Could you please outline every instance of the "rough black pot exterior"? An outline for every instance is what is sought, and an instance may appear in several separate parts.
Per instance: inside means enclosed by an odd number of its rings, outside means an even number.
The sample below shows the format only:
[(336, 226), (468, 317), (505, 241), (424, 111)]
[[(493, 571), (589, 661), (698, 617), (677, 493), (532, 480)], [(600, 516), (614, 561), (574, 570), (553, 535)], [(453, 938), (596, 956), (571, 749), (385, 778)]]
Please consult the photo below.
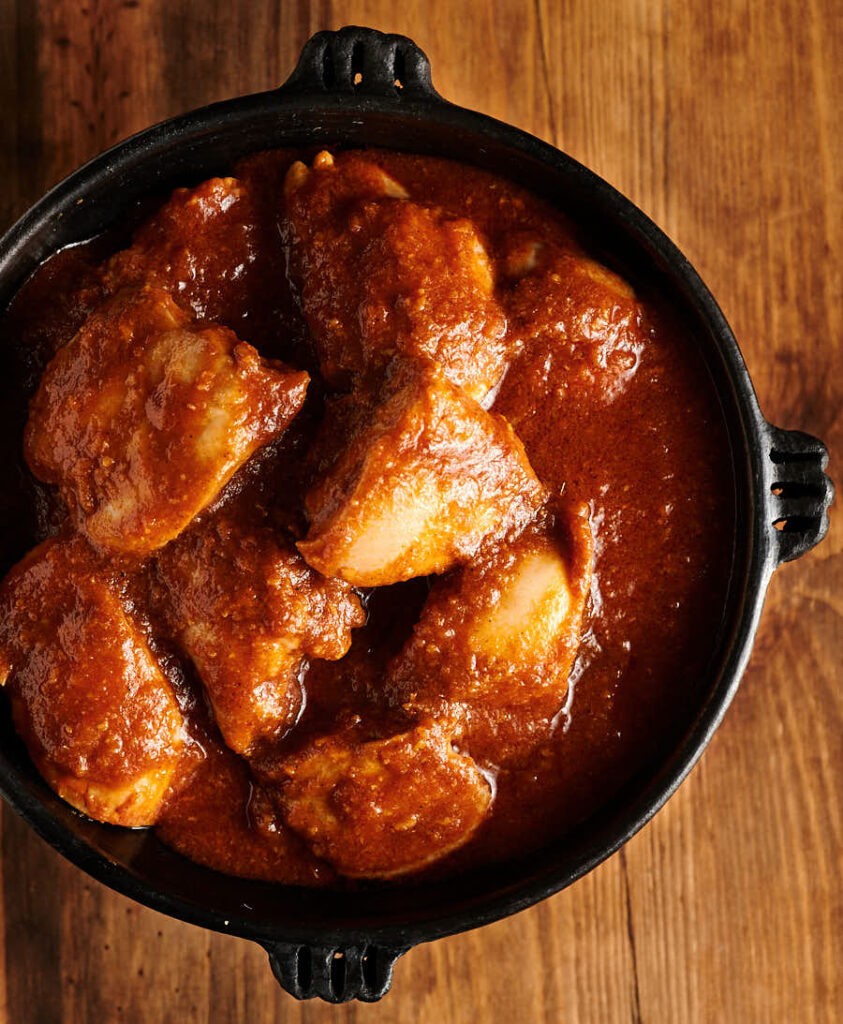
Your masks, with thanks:
[(115, 146), (68, 177), (25, 214), (0, 241), (0, 309), (42, 261), (61, 247), (87, 239), (115, 223), (140, 197), (228, 171), (238, 158), (254, 151), (284, 146), (376, 146), (448, 157), (491, 169), (550, 199), (572, 217), (634, 282), (645, 281), (671, 300), (696, 339), (718, 391), (730, 439), (736, 508), (737, 535), (723, 540), (733, 547), (733, 570), (722, 635), (700, 694), (696, 716), (672, 752), (557, 844), (512, 862), (479, 868), (457, 879), (337, 892), (286, 887), (225, 876), (188, 861), (165, 846), (149, 831), (120, 829), (85, 819), (52, 793), (32, 765), (7, 713), (0, 717), (0, 792), (34, 829), (68, 859), (110, 887), (157, 910), (195, 924), (255, 940), (267, 949), (275, 977), (296, 998), (376, 1001), (389, 989), (395, 960), (413, 945), (493, 921), (525, 908), (571, 884), (619, 848), (662, 806), (701, 755), (734, 695), (747, 662), (771, 573), (780, 563), (798, 557), (819, 542), (826, 532), (834, 487), (824, 473), (828, 455), (822, 443), (802, 433), (774, 428), (765, 422), (737, 344), (717, 304), (684, 256), (642, 212), (598, 177), (560, 151), (508, 125), (444, 101), (433, 88), (427, 58), (411, 40), (359, 28), (317, 34), (307, 43), (293, 76), (277, 90), (215, 104), (157, 125)]

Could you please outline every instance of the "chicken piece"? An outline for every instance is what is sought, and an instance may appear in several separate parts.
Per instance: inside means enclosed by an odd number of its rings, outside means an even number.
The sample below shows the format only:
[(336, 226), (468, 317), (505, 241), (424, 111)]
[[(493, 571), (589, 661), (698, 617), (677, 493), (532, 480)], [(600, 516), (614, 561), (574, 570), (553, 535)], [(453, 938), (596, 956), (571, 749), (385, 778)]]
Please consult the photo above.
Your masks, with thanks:
[(474, 225), (466, 219), (449, 217), (441, 210), (419, 206), (365, 154), (349, 153), (334, 159), (326, 152), (317, 157), (310, 171), (301, 163), (292, 165), (285, 187), (293, 275), (300, 287), (302, 309), (311, 329), (323, 375), (332, 386), (343, 388), (361, 375), (378, 377), (396, 353), (435, 360), (449, 379), (480, 401), (500, 379), (506, 366), (506, 319), (495, 298), (492, 264)]
[(123, 287), (150, 284), (166, 290), (175, 301), (198, 318), (222, 323), (259, 345), (271, 338), (273, 314), (277, 309), (278, 285), (268, 286), (268, 281), (284, 274), (285, 258), (274, 211), (262, 210), (260, 193), (247, 182), (228, 177), (211, 179), (192, 189), (177, 188), (168, 201), (134, 233), (131, 247), (112, 256), (103, 269), (103, 283), (107, 293), (114, 294)]
[(355, 433), (332, 469), (311, 490), (305, 499), (311, 525), (306, 539), (297, 545), (309, 564), (326, 575), (339, 576), (356, 586), (379, 586), (446, 570), (473, 557), (485, 537), (499, 537), (527, 522), (544, 498), (543, 489), (530, 466), (520, 441), (503, 418), (487, 412), (442, 376), (435, 366), (403, 367), (388, 398), (376, 407), (369, 421)]
[(583, 613), (590, 587), (593, 545), (587, 506), (555, 515), (545, 508), (517, 538), (486, 550), (477, 560), (434, 584), (411, 637), (390, 668), (386, 685), (407, 710), (434, 709), (440, 698), (477, 705), (482, 710), (520, 706), (552, 696), (560, 706), (566, 696), (568, 675), (578, 647)]
[(623, 279), (595, 261), (532, 237), (514, 236), (503, 260), (505, 274), (516, 281), (509, 292), (507, 305), (513, 333), (523, 351), (512, 363), (513, 385), (526, 374), (530, 378), (529, 403), (576, 400), (577, 393), (587, 389), (609, 401), (616, 397), (635, 371), (646, 340), (643, 312), (632, 289)]
[(352, 730), (311, 740), (301, 752), (285, 760), (279, 800), (287, 825), (304, 837), (316, 855), (330, 863), (344, 876), (364, 878), (389, 878), (422, 869), (465, 844), (484, 819), (493, 797), (490, 785), (471, 758), (456, 751), (447, 732), (435, 725), (424, 725), (389, 738), (361, 741)]
[(158, 556), (156, 575), (167, 620), (201, 676), (221, 732), (228, 746), (242, 755), (252, 754), (260, 743), (279, 739), (294, 722), (302, 704), (298, 675), (306, 657), (337, 660), (345, 654), (351, 644), (351, 628), (364, 625), (365, 616), (359, 600), (345, 581), (324, 578), (309, 567), (295, 549), (278, 540), (267, 526), (251, 526), (220, 514), (182, 535)]
[(332, 867), (314, 857), (301, 837), (282, 823), (272, 795), (255, 780), (244, 761), (221, 743), (212, 740), (207, 743), (207, 757), (169, 804), (156, 826), (156, 834), (165, 843), (192, 860), (226, 874), (282, 882), (288, 885), (324, 886), (336, 880)]
[(311, 203), (312, 215), (323, 219), (336, 208), (363, 200), (397, 199), (408, 200), (410, 196), (407, 190), (367, 155), (359, 152), (350, 152), (336, 157), (324, 149), (316, 154), (309, 169), (303, 161), (295, 161), (286, 173), (284, 187), (285, 199), (288, 203), (292, 200), (301, 201), (302, 196), (296, 195), (303, 189), (312, 196)]
[(81, 530), (100, 548), (143, 556), (171, 540), (215, 497), (234, 472), (259, 448), (281, 434), (302, 406), (309, 378), (307, 374), (287, 372), (262, 359), (254, 349), (223, 327), (196, 324), (160, 289), (149, 287), (122, 292), (88, 319), (78, 334), (51, 360), (31, 405), (25, 437), (26, 460), (38, 478), (58, 485)]
[(155, 823), (178, 769), (188, 735), (174, 693), (137, 626), (130, 620), (112, 580), (102, 574), (81, 537), (69, 540), (48, 540), (35, 549), (11, 571), (0, 587), (0, 683), (6, 683), (16, 726), (42, 776), (62, 798), (94, 819), (122, 825), (143, 826)]

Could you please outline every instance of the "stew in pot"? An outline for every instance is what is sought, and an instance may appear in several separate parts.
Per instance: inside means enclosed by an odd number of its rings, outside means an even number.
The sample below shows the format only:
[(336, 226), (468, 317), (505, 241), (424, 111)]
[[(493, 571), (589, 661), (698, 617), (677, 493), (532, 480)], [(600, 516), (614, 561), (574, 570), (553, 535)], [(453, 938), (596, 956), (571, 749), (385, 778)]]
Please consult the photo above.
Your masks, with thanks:
[(375, 151), (267, 152), (245, 159), (230, 176), (183, 188), (106, 236), (56, 254), (23, 287), (0, 324), (0, 335), (20, 407), (6, 409), (6, 474), (7, 564), (31, 547), (0, 585), (0, 674), (17, 729), (46, 783), (84, 815), (126, 827), (154, 827), (163, 841), (197, 862), (234, 874), (307, 886), (457, 872), (539, 847), (594, 811), (672, 742), (686, 725), (721, 625), (734, 533), (729, 449), (715, 391), (693, 341), (664, 304), (601, 263), (571, 223), (544, 201), (490, 173), (436, 158)]

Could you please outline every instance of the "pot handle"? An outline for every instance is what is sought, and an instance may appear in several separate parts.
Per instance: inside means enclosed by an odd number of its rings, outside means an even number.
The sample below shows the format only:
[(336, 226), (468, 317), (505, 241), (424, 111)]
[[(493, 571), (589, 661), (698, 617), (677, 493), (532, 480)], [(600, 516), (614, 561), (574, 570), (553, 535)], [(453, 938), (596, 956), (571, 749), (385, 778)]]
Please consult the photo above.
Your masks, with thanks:
[(807, 552), (823, 539), (829, 527), (828, 510), (833, 501), (835, 489), (831, 480), (824, 472), (828, 462), (828, 453), (825, 445), (814, 437), (800, 431), (782, 429), (768, 424), (767, 449), (769, 464), (769, 510), (776, 564), (794, 560)]
[(307, 40), (294, 71), (280, 88), (286, 93), (324, 93), (337, 95), (350, 94), (394, 99), (398, 102), (409, 99), (441, 100), (431, 81), (430, 63), (424, 52), (410, 39), (402, 35), (386, 34), (367, 28), (348, 26), (336, 31), (321, 31)]
[(355, 999), (365, 1002), (379, 1001), (391, 988), (395, 962), (411, 947), (390, 947), (365, 943), (348, 947), (298, 945), (286, 943), (265, 943), (273, 974), (282, 987), (296, 999), (303, 1000), (317, 997), (331, 1003), (342, 1003)]

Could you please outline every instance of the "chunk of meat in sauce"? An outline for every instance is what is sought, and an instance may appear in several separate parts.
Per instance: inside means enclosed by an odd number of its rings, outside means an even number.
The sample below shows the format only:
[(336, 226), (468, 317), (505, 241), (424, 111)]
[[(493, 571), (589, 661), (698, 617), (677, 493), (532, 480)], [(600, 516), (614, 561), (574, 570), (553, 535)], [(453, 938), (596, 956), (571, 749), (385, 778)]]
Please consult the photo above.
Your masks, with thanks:
[(177, 188), (167, 202), (134, 233), (131, 247), (112, 256), (104, 266), (102, 281), (107, 294), (114, 294), (125, 286), (154, 285), (170, 293), (172, 298), (198, 319), (220, 322), (257, 343), (266, 340), (275, 308), (270, 298), (277, 289), (266, 288), (269, 275), (284, 273), (284, 256), (277, 225), (262, 204), (260, 194), (246, 181), (227, 177), (210, 179), (191, 189)]
[(16, 726), (42, 776), (62, 798), (94, 819), (127, 826), (151, 825), (157, 820), (184, 753), (187, 735), (175, 696), (142, 634), (123, 605), (114, 581), (101, 573), (86, 544), (78, 537), (68, 540), (48, 540), (32, 551), (6, 578), (0, 589), (0, 682), (6, 682)]
[(392, 393), (374, 409), (369, 421), (357, 431), (333, 468), (307, 493), (306, 506), (311, 521), (308, 536), (297, 545), (308, 563), (326, 575), (339, 576), (358, 586), (379, 586), (446, 570), (471, 558), (486, 538), (499, 537), (529, 521), (545, 494), (532, 470), (520, 442), (504, 418), (485, 411), (430, 364), (417, 367), (403, 366), (393, 382)]
[(228, 479), (256, 450), (283, 432), (303, 404), (309, 378), (306, 373), (291, 372), (261, 358), (255, 349), (224, 328), (195, 322), (161, 289), (146, 287), (122, 292), (94, 314), (49, 364), (31, 406), (25, 437), (25, 455), (36, 477), (58, 485), (80, 528), (97, 547), (144, 556), (177, 536), (203, 508), (213, 501)]
[(353, 730), (312, 739), (299, 753), (285, 760), (279, 799), (287, 824), (305, 838), (315, 853), (348, 877), (388, 878), (416, 871), (438, 860), (466, 843), (486, 816), (492, 797), (491, 787), (472, 759), (454, 749), (450, 735), (437, 725), (426, 724), (389, 738), (361, 741)]
[(351, 643), (351, 628), (362, 626), (366, 618), (358, 598), (344, 580), (327, 579), (309, 567), (291, 544), (284, 542), (271, 529), (220, 513), (190, 530), (162, 551), (157, 560), (156, 576), (165, 618), (200, 674), (222, 735), (230, 748), (244, 755), (252, 753), (258, 745), (280, 739), (295, 720), (302, 702), (298, 674), (306, 657), (336, 660), (345, 654)]
[(516, 379), (525, 367), (543, 366), (542, 374), (532, 377), (528, 396), (532, 405), (554, 390), (558, 401), (579, 401), (585, 399), (609, 402), (617, 396), (636, 369), (647, 338), (643, 312), (629, 284), (596, 261), (526, 235), (514, 235), (503, 262), (512, 287), (504, 294), (514, 336), (523, 356), (514, 358), (511, 372)]
[(311, 329), (323, 375), (332, 386), (343, 387), (362, 375), (381, 375), (395, 353), (435, 360), (449, 379), (480, 401), (503, 375), (507, 351), (505, 315), (494, 297), (494, 269), (476, 227), (467, 219), (450, 217), (440, 210), (411, 202), (406, 191), (363, 154), (343, 154), (335, 159), (327, 152), (318, 155), (311, 170), (301, 163), (291, 166), (285, 188), (293, 273), (300, 287), (302, 308)]
[(514, 539), (492, 547), (467, 566), (434, 583), (413, 634), (390, 668), (387, 686), (405, 708), (434, 710), (444, 700), (472, 703), (482, 710), (522, 706), (551, 695), (559, 706), (564, 701), (569, 672), (578, 647), (583, 613), (590, 586), (593, 544), (587, 506), (553, 512), (546, 508)]
[(273, 798), (251, 776), (247, 765), (225, 746), (208, 743), (208, 755), (167, 807), (155, 829), (163, 841), (194, 861), (214, 869), (244, 877), (283, 882), (289, 885), (321, 886), (336, 881), (336, 874), (330, 866), (313, 855), (304, 841), (281, 821)]

